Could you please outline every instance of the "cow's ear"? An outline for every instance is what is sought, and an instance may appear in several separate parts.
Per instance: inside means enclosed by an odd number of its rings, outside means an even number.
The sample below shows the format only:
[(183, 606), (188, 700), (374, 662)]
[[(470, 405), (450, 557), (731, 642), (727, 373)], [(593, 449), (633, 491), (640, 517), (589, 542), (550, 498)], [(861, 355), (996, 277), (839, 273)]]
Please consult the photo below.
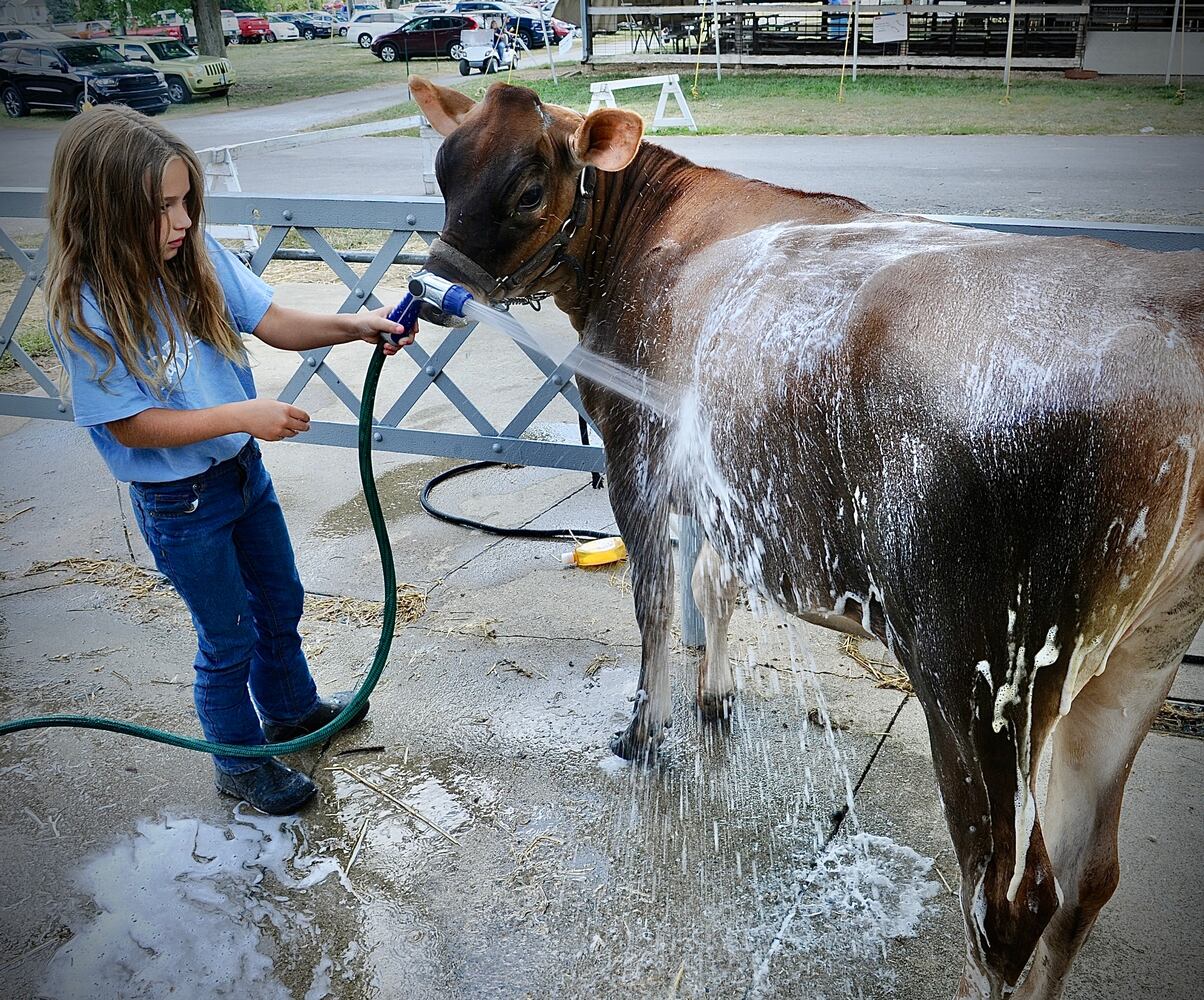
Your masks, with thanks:
[(632, 161), (638, 152), (643, 133), (643, 120), (639, 115), (627, 110), (611, 108), (601, 108), (589, 114), (577, 129), (572, 138), (572, 151), (578, 162), (611, 172), (622, 170)]
[(408, 81), (410, 93), (433, 128), (445, 137), (455, 130), (475, 105), (473, 100), (461, 92), (440, 86), (420, 76), (412, 75)]

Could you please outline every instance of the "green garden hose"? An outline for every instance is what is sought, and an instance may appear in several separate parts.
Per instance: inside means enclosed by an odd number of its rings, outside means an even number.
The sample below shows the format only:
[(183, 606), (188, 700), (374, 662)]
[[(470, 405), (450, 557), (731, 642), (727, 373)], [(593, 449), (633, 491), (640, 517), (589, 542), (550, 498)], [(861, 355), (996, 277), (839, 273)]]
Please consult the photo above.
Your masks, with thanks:
[(257, 745), (237, 745), (210, 742), (115, 719), (81, 715), (50, 715), (30, 717), (0, 724), (0, 735), (40, 728), (66, 727), (104, 730), (194, 751), (228, 756), (253, 758), (289, 754), (308, 749), (333, 737), (353, 719), (367, 701), (379, 679), (388, 658), (395, 627), (397, 601), (395, 568), (386, 527), (375, 484), (372, 464), (373, 410), (377, 387), (385, 356), (378, 345), (367, 369), (360, 408), (358, 428), (358, 453), (361, 482), (382, 565), (384, 589), (384, 610), (381, 634), (372, 666), (352, 699), (338, 716), (321, 728), (304, 736), (280, 743)]

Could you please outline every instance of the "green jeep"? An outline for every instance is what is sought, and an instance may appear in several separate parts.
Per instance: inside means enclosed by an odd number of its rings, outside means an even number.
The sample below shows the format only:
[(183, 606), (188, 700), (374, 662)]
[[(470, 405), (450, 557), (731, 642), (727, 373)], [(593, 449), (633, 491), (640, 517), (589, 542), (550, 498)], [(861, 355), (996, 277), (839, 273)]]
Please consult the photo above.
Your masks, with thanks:
[(236, 82), (236, 73), (226, 58), (200, 56), (182, 42), (172, 37), (119, 36), (95, 39), (119, 49), (128, 59), (149, 65), (164, 75), (171, 102), (180, 104), (188, 102), (195, 96), (224, 96)]

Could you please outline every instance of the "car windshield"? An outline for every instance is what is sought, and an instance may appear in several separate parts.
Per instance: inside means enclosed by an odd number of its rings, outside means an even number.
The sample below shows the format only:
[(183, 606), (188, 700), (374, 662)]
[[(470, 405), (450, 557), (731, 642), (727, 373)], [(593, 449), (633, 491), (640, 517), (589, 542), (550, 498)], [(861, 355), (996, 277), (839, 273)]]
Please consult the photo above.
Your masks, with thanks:
[(107, 45), (96, 44), (94, 45), (74, 45), (61, 48), (59, 52), (71, 67), (83, 67), (101, 64), (119, 64), (127, 61), (115, 48)]
[(180, 41), (173, 40), (161, 42), (151, 43), (149, 47), (158, 59), (165, 60), (188, 58), (195, 55), (194, 51)]

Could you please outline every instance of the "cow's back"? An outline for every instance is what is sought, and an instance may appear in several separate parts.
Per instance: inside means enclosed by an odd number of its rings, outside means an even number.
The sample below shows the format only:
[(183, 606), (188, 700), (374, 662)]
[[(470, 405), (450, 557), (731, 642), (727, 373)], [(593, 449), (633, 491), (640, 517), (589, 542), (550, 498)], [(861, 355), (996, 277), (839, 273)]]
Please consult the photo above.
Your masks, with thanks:
[(1200, 254), (1152, 254), (1093, 240), (1011, 237), (908, 219), (875, 217), (863, 223), (827, 227), (785, 223), (718, 244), (695, 257), (674, 298), (675, 337), (694, 362), (682, 380), (692, 385), (676, 447), (684, 503), (695, 505), (744, 581), (788, 605), (849, 612), (907, 646), (923, 641), (914, 633), (938, 621), (976, 622), (964, 637), (966, 662), (1014, 657), (1016, 644), (1041, 647), (1052, 628), (1061, 628), (1060, 648), (1082, 650), (1079, 667), (1131, 618), (1182, 547), (1204, 495), (1198, 451), (1204, 443), (1204, 343)]

